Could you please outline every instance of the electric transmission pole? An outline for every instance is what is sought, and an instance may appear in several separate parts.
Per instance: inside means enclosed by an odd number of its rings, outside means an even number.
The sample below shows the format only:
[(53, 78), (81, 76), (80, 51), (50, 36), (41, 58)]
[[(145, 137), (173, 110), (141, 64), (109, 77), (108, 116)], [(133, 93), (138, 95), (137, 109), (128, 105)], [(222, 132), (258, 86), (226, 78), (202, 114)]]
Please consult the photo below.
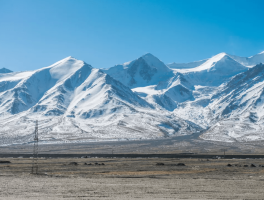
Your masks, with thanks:
[(38, 172), (38, 119), (36, 122), (34, 136), (34, 142), (33, 140), (34, 144), (33, 154), (32, 163), (32, 174), (35, 174), (33, 173), (37, 174)]

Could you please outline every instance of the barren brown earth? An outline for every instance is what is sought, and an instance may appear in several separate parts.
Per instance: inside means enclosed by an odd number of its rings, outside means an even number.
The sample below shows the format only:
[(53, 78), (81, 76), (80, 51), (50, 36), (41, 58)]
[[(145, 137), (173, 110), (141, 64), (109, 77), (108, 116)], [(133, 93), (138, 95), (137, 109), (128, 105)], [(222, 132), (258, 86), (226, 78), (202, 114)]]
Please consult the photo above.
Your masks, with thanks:
[[(264, 163), (264, 159), (208, 159), (186, 158), (140, 158), (140, 154), (138, 158), (39, 158), (38, 174), (31, 174), (32, 163), (32, 159), (28, 158), (0, 158), (0, 161), (10, 161), (10, 163), (0, 162), (0, 199), (8, 200), (15, 199), (124, 199), (264, 199)], [(179, 165), (179, 163), (185, 164), (185, 166)]]

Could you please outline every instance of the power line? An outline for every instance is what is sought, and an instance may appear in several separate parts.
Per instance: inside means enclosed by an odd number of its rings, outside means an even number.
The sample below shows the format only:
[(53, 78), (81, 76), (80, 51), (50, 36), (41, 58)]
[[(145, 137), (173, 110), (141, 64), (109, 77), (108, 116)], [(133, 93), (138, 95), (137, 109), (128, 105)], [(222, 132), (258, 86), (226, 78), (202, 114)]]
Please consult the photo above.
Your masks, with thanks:
[(37, 174), (38, 172), (38, 119), (36, 122), (34, 136), (34, 142), (33, 140), (34, 144), (33, 152), (32, 167), (32, 174), (35, 174), (33, 173)]

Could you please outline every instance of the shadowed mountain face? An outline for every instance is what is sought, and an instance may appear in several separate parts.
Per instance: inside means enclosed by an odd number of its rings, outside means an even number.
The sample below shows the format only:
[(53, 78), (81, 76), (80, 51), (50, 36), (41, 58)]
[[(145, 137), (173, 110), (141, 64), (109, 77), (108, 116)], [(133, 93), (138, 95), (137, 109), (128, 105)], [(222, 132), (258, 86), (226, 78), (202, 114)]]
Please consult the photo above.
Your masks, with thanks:
[(264, 113), (264, 64), (260, 64), (244, 72), (233, 77), (231, 81), (226, 84), (221, 90), (212, 96), (211, 103), (207, 106), (211, 111), (211, 116), (214, 122), (208, 131), (202, 135), (202, 138), (209, 139), (231, 141), (242, 141), (261, 140), (263, 139)]
[(236, 76), (229, 82), (217, 93), (212, 97), (212, 101), (211, 108), (215, 110), (214, 113), (219, 117), (227, 117), (234, 116), (241, 117), (244, 115), (250, 117), (249, 113), (255, 113), (255, 118), (260, 118), (264, 115), (263, 108), (264, 105), (262, 99), (263, 99), (264, 83), (264, 64), (260, 64), (245, 72), (240, 74)]
[(170, 69), (162, 62), (151, 54), (147, 54), (139, 58), (128, 63), (126, 63), (122, 65), (117, 65), (108, 69), (104, 70), (104, 71), (115, 79), (119, 81), (125, 85), (131, 88), (148, 86), (149, 85), (155, 85), (159, 83), (161, 81), (165, 81), (169, 78), (173, 77), (173, 73), (171, 69)]

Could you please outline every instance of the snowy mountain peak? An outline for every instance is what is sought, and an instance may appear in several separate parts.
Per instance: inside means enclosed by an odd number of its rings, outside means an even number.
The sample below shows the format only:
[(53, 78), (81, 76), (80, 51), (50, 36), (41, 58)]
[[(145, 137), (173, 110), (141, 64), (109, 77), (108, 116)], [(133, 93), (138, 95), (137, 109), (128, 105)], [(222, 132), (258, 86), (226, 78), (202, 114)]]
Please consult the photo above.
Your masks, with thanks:
[[(62, 101), (62, 99), (66, 99), (65, 95), (68, 89), (70, 91), (83, 82), (87, 76), (92, 69), (92, 67), (80, 60), (70, 57), (66, 58), (61, 60), (50, 66), (42, 68), (41, 69), (29, 72), (25, 72), (11, 73), (6, 76), (0, 77), (0, 98), (0, 112), (5, 113), (16, 114), (27, 110), (33, 106), (41, 101), (45, 101), (50, 97), (54, 99), (48, 99), (55, 104), (59, 105), (58, 101)], [(41, 104), (39, 108), (43, 109), (48, 107), (45, 105)]]
[(77, 59), (71, 56), (69, 56), (67, 57), (62, 59), (56, 62), (50, 66), (48, 67), (52, 67), (55, 66), (59, 64), (62, 64), (67, 62), (72, 61), (72, 62), (77, 60)]
[(78, 70), (83, 67), (89, 68), (93, 68), (91, 66), (87, 64), (83, 61), (82, 60), (78, 60), (70, 56), (57, 62), (49, 67), (47, 68), (50, 68), (50, 71), (52, 78), (59, 80), (62, 80), (66, 78), (77, 71)]
[(159, 60), (157, 57), (150, 53), (147, 53), (142, 56), (140, 57), (142, 58), (146, 60), (146, 61), (149, 60), (149, 61), (152, 60)]
[(227, 54), (225, 53), (220, 53), (207, 60), (206, 62), (199, 66), (193, 69), (190, 70), (193, 71), (198, 71), (209, 70), (213, 70), (210, 68), (214, 68), (213, 71), (217, 67), (221, 68), (222, 71), (224, 67), (227, 70), (234, 70), (234, 68), (239, 68), (244, 69), (245, 67), (241, 65), (241, 64), (237, 62)]
[(150, 57), (149, 58), (153, 57), (151, 58), (156, 58), (153, 54), (149, 53), (147, 53), (142, 56), (140, 57), (146, 58)]
[(122, 65), (117, 65), (108, 69), (102, 70), (105, 72), (115, 79), (119, 81), (125, 85), (131, 88), (139, 87), (143, 87), (149, 85), (153, 85), (157, 84), (161, 81), (165, 81), (166, 80), (174, 75), (172, 70), (167, 67), (164, 63), (154, 56), (152, 54), (148, 53), (130, 62), (126, 63)]
[(147, 64), (151, 67), (152, 67), (156, 68), (160, 70), (171, 71), (165, 64), (156, 57), (153, 55), (149, 53), (146, 54), (139, 58), (143, 58)]
[(214, 56), (199, 66), (191, 69), (177, 70), (185, 74), (187, 80), (194, 85), (211, 86), (218, 86), (227, 81), (233, 76), (239, 73), (247, 70), (248, 68), (238, 62), (225, 53), (221, 53)]
[(225, 53), (227, 52), (222, 52), (218, 54), (212, 57), (223, 57), (229, 54)]
[(69, 56), (61, 60), (71, 60), (71, 59), (75, 60), (77, 59), (72, 56)]

